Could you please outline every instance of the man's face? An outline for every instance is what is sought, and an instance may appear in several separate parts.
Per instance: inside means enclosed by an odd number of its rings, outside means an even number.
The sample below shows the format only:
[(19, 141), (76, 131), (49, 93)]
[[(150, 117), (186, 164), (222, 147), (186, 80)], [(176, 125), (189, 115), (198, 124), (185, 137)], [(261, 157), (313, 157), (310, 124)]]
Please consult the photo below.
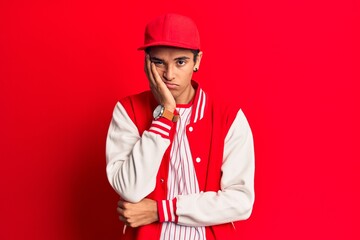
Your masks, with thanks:
[(196, 62), (194, 62), (194, 53), (187, 49), (176, 48), (170, 47), (152, 47), (149, 52), (150, 60), (154, 63), (159, 74), (162, 80), (166, 85), (172, 94), (175, 99), (176, 103), (181, 104), (185, 104), (190, 102), (194, 94), (194, 90), (191, 84), (192, 75), (195, 67), (198, 68), (200, 63), (201, 58), (201, 54), (200, 52)]

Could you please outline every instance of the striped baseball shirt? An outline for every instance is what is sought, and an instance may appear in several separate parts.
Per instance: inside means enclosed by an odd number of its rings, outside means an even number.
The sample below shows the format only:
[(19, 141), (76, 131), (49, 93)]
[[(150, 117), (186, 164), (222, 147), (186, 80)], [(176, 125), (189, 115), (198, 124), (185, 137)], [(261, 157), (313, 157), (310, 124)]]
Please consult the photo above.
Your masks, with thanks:
[[(167, 184), (168, 188), (167, 199), (171, 200), (180, 195), (186, 195), (200, 192), (195, 170), (194, 168), (193, 161), (190, 150), (189, 142), (186, 135), (186, 127), (189, 123), (192, 109), (192, 106), (176, 108), (180, 116), (177, 125), (177, 130), (173, 142), (170, 157), (170, 161)], [(205, 227), (195, 227), (179, 225), (173, 222), (169, 222), (165, 221), (162, 225), (161, 240), (206, 240), (205, 231)], [(167, 209), (165, 205), (163, 209)]]

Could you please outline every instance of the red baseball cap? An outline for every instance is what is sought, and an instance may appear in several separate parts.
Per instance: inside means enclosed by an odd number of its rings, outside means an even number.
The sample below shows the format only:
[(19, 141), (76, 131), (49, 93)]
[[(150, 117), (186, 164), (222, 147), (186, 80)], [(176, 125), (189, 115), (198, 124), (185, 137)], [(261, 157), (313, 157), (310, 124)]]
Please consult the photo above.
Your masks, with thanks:
[(145, 30), (145, 34), (144, 45), (143, 45), (137, 49), (142, 51), (148, 47), (155, 46), (167, 46), (183, 48), (196, 50), (200, 49), (200, 39), (198, 30), (196, 25), (193, 20), (188, 17), (177, 14), (169, 13), (158, 17), (148, 23)]

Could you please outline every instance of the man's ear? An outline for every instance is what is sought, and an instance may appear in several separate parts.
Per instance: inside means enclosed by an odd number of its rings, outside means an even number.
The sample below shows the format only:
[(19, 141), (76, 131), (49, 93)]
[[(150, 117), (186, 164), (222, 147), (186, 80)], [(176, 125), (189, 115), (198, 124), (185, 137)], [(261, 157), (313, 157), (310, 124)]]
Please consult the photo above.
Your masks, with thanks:
[(197, 70), (198, 72), (199, 68), (203, 54), (203, 53), (204, 52), (200, 51), (197, 56), (196, 61), (194, 67), (194, 72), (196, 68), (196, 72)]

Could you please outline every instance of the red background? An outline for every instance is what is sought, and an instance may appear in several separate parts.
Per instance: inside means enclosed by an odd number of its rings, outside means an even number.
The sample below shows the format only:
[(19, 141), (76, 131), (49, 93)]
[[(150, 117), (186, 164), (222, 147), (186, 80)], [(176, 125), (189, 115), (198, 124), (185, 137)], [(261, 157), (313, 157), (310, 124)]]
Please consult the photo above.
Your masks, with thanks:
[(359, 155), (358, 149), (359, 119), (359, 101), (356, 97), (359, 93), (359, 27), (357, 23), (359, 12), (358, 1), (267, 0), (199, 2), (194, 0), (170, 1), (27, 1), (8, 1), (0, 2), (0, 116), (1, 202), (0, 239), (117, 239), (121, 232), (115, 211), (117, 196), (108, 184), (105, 173), (105, 139), (113, 108), (119, 98), (148, 88), (143, 69), (143, 53), (136, 51), (142, 40), (145, 23), (157, 15), (168, 11), (181, 13), (192, 17), (198, 25), (202, 39), (204, 58), (199, 72), (194, 76), (208, 92), (241, 102), (254, 134), (256, 153), (256, 201), (252, 217), (241, 225), (241, 239), (359, 239)]

